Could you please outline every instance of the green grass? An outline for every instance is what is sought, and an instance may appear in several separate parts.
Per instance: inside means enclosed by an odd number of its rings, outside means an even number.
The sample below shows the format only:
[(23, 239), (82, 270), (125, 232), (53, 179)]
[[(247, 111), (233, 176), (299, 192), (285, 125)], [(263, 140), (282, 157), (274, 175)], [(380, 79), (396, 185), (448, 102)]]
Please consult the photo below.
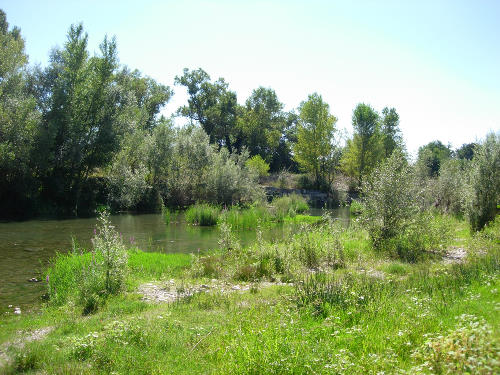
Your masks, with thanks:
[(168, 254), (149, 252), (144, 252), (138, 249), (134, 249), (129, 251), (128, 263), (131, 273), (135, 278), (143, 280), (152, 279), (161, 279), (165, 277), (177, 277), (181, 275), (184, 270), (190, 266), (193, 257), (189, 254), (179, 253), (172, 253)]
[(195, 225), (206, 226), (212, 226), (216, 225), (221, 210), (220, 207), (207, 204), (202, 204), (198, 203), (188, 208), (185, 213), (185, 219), (187, 223)]
[[(447, 264), (436, 258), (417, 263), (404, 263), (371, 248), (367, 233), (354, 225), (348, 229), (326, 224), (320, 227), (308, 227), (286, 242), (270, 243), (260, 240), (255, 244), (236, 253), (217, 251), (212, 254), (213, 265), (223, 267), (217, 276), (220, 283), (241, 284), (245, 266), (252, 276), (242, 283), (253, 282), (251, 290), (222, 292), (215, 288), (171, 304), (147, 304), (133, 291), (109, 298), (97, 312), (82, 319), (80, 309), (72, 303), (46, 307), (39, 312), (17, 316), (5, 316), (0, 319), (0, 342), (12, 341), (22, 332), (44, 327), (54, 327), (53, 331), (40, 341), (27, 342), (22, 349), (8, 351), (14, 364), (1, 370), (5, 373), (93, 374), (124, 373), (136, 374), (203, 373), (243, 374), (324, 373), (355, 374), (380, 373), (433, 373), (429, 366), (448, 374), (471, 373), (497, 373), (500, 369), (497, 359), (500, 348), (500, 219), (482, 233), (462, 240), (471, 254), (463, 263)], [(153, 254), (134, 250), (129, 252), (130, 279), (141, 280), (173, 278), (200, 284), (209, 283), (205, 277), (196, 278), (191, 269), (200, 265), (185, 254)], [(256, 281), (286, 274), (294, 278), (294, 284), (265, 286)], [(342, 266), (333, 266), (334, 257), (342, 247), (344, 260)], [(66, 270), (77, 269), (79, 262), (69, 257), (68, 264)], [(307, 268), (315, 265), (314, 273)]]
[(292, 217), (298, 214), (305, 213), (309, 208), (309, 207), (306, 201), (303, 197), (296, 194), (289, 195), (273, 199), (272, 204), (272, 211), (271, 209), (272, 214), (277, 221), (283, 221), (285, 217)]
[(272, 221), (272, 217), (267, 208), (262, 205), (257, 205), (245, 209), (235, 206), (223, 211), (219, 218), (219, 223), (224, 222), (232, 226), (232, 228), (236, 230), (251, 229), (256, 229), (259, 225), (263, 226), (267, 225)]
[(314, 216), (298, 214), (292, 217), (289, 216), (284, 218), (284, 223), (305, 224), (312, 224), (319, 223), (324, 219), (320, 216)]
[[(186, 210), (185, 215), (186, 222), (190, 224), (204, 226), (214, 226), (223, 222), (229, 225), (235, 230), (242, 230), (255, 229), (259, 226), (269, 226), (274, 224), (283, 222), (296, 223), (315, 223), (321, 219), (307, 215), (301, 215), (310, 208), (302, 196), (292, 195), (275, 199), (269, 207), (263, 204), (257, 204), (244, 208), (235, 205), (221, 211), (220, 207), (207, 204), (197, 204), (190, 207)], [(171, 220), (171, 213), (165, 209), (164, 216), (167, 223)]]

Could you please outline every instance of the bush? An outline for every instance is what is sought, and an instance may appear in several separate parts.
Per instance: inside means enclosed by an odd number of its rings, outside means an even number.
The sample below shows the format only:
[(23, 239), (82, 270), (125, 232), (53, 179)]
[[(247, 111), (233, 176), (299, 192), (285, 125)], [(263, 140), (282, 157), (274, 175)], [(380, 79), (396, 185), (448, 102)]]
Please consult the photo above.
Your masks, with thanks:
[(364, 213), (362, 218), (367, 228), (375, 247), (378, 248), (382, 240), (393, 238), (404, 232), (406, 228), (419, 211), (417, 204), (419, 194), (415, 188), (415, 177), (412, 169), (408, 164), (403, 154), (396, 150), (386, 161), (375, 169), (370, 177), (363, 183), (362, 190), (365, 207)]
[(357, 200), (352, 200), (350, 206), (350, 214), (354, 216), (357, 216), (362, 214), (364, 206), (362, 202)]
[(412, 357), (423, 364), (413, 368), (411, 372), (416, 373), (457, 374), (491, 374), (500, 372), (500, 362), (498, 359), (498, 354), (500, 350), (500, 343), (497, 337), (495, 337), (491, 326), (488, 325), (484, 319), (479, 319), (473, 315), (464, 314), (456, 318), (458, 319), (457, 328), (449, 331), (444, 335), (431, 335), (424, 344), (412, 353)]
[(263, 177), (268, 176), (270, 167), (260, 155), (256, 155), (246, 161), (245, 165), (257, 175), (260, 177)]
[(98, 217), (98, 225), (95, 231), (95, 235), (92, 239), (93, 249), (90, 253), (78, 253), (75, 245), (72, 253), (65, 255), (58, 255), (47, 273), (49, 298), (52, 303), (61, 304), (75, 296), (83, 306), (85, 314), (90, 313), (96, 310), (101, 301), (109, 295), (117, 294), (124, 288), (127, 272), (127, 252), (120, 237), (109, 222), (109, 214), (103, 210)]
[(416, 261), (422, 258), (427, 250), (434, 252), (441, 250), (449, 238), (450, 226), (446, 220), (434, 220), (430, 213), (421, 211), (418, 203), (421, 199), (422, 192), (418, 190), (414, 170), (407, 162), (402, 152), (395, 151), (383, 164), (376, 168), (368, 180), (362, 186), (365, 208), (362, 215), (362, 220), (368, 231), (375, 249), (384, 250), (395, 256), (408, 261)]
[(209, 204), (197, 204), (188, 208), (185, 213), (185, 218), (187, 223), (196, 225), (205, 226), (213, 226), (217, 224), (218, 217), (220, 213), (220, 208)]
[(466, 191), (469, 181), (469, 164), (455, 159), (448, 159), (442, 163), (439, 176), (435, 182), (436, 185), (434, 191), (435, 205), (444, 213), (451, 213), (457, 215), (461, 215), (465, 213), (466, 197), (467, 193)]
[(500, 139), (499, 135), (491, 133), (486, 138), (485, 142), (477, 148), (473, 160), (473, 165), (471, 179), (471, 189), (468, 200), (467, 211), (472, 231), (477, 231), (483, 228), (487, 223), (495, 218), (497, 210), (497, 206), (500, 201)]

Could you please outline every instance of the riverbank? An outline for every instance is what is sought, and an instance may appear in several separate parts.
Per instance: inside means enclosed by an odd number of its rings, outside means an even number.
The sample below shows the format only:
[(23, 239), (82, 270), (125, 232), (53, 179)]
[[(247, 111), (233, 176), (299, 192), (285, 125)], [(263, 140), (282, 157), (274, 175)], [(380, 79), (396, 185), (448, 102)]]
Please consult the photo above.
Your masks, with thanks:
[(2, 317), (0, 329), (0, 361), (8, 362), (3, 369), (7, 373), (125, 373), (144, 374), (191, 373), (376, 373), (459, 373), (463, 372), (494, 373), (500, 369), (498, 358), (500, 330), (500, 247), (499, 243), (500, 223), (498, 219), (485, 231), (471, 237), (464, 222), (453, 220), (453, 235), (442, 254), (431, 254), (419, 263), (406, 263), (373, 250), (366, 232), (355, 225), (344, 229), (333, 223), (307, 228), (284, 241), (272, 242), (261, 240), (250, 246), (242, 247), (230, 243), (222, 249), (201, 255), (145, 253), (137, 249), (128, 251), (128, 274), (125, 292), (108, 298), (93, 314), (82, 316), (82, 306), (70, 298), (58, 305), (50, 304), (37, 313), (19, 316), (11, 314)]

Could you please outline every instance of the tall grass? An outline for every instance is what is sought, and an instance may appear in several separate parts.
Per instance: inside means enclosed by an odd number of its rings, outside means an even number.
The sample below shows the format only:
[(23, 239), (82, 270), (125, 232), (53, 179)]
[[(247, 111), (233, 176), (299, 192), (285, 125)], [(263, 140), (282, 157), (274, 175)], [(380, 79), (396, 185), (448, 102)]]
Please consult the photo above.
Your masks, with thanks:
[(188, 208), (185, 213), (185, 219), (187, 223), (195, 225), (206, 226), (212, 226), (216, 225), (221, 210), (220, 207), (204, 203), (198, 203)]
[(303, 213), (307, 211), (309, 207), (306, 201), (302, 196), (295, 194), (290, 195), (276, 198), (272, 201), (272, 207), (271, 211), (275, 219), (280, 222), (284, 220), (285, 217), (293, 217), (297, 214)]
[(243, 209), (237, 206), (233, 206), (227, 210), (223, 210), (221, 215), (219, 217), (219, 223), (224, 222), (236, 230), (249, 229), (256, 229), (258, 225), (264, 225), (272, 221), (272, 216), (267, 208), (262, 205), (256, 205), (245, 209)]

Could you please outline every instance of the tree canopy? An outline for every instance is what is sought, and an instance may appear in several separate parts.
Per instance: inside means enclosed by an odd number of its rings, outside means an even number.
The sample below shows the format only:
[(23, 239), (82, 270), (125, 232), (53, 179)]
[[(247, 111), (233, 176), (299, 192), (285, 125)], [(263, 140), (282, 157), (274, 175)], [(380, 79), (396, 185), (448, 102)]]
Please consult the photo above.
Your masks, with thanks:
[(314, 176), (316, 186), (319, 186), (327, 171), (328, 160), (333, 150), (333, 140), (337, 118), (329, 113), (329, 105), (323, 101), (321, 95), (315, 93), (308, 96), (308, 100), (301, 103), (299, 107), (299, 119), (297, 127), (297, 142), (294, 148), (294, 157), (302, 170), (310, 173)]

